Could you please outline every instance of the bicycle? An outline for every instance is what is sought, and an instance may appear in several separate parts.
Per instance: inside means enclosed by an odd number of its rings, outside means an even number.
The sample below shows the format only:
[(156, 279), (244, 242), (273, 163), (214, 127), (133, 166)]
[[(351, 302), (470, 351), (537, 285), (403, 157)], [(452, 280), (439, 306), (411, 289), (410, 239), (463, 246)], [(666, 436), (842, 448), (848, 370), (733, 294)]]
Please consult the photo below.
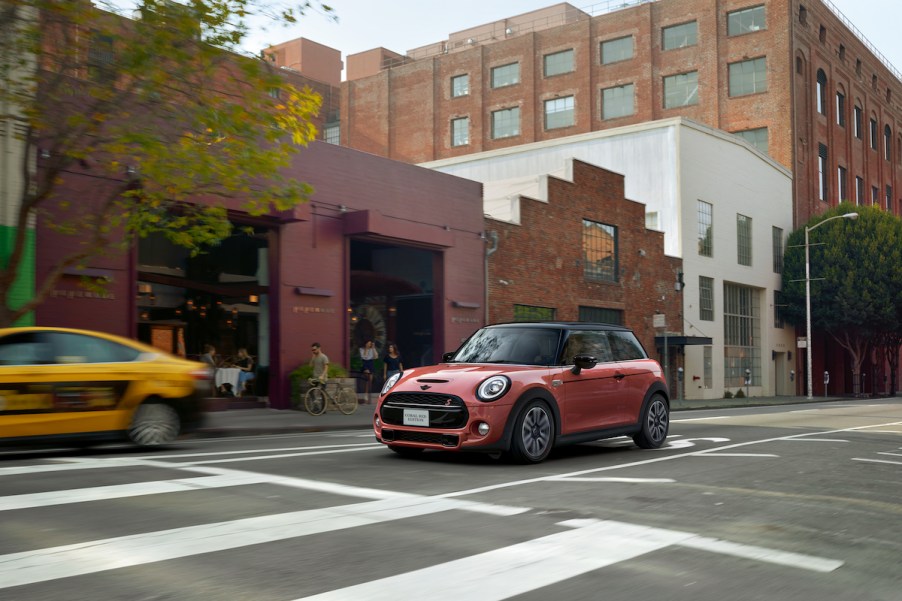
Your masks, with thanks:
[(330, 407), (335, 408), (345, 415), (353, 414), (358, 409), (358, 401), (355, 393), (336, 382), (331, 393), (326, 387), (330, 384), (315, 380), (310, 380), (311, 387), (307, 392), (304, 398), (304, 407), (310, 415), (321, 415)]

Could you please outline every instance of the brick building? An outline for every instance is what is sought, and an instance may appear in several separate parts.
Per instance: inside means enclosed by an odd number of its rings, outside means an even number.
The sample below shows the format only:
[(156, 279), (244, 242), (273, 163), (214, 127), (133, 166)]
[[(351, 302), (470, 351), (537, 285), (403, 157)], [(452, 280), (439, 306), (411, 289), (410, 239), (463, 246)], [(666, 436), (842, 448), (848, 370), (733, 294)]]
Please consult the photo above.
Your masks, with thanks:
[(403, 56), (381, 49), (348, 57), (348, 80), (342, 84), (340, 144), (403, 161), (421, 163), (671, 117), (682, 116), (743, 137), (793, 172), (794, 227), (842, 200), (878, 205), (899, 215), (902, 184), (902, 84), (899, 73), (825, 0), (763, 0), (751, 4), (746, 0), (659, 0), (626, 3), (594, 16), (565, 3), (453, 34), (448, 40), (410, 51)]

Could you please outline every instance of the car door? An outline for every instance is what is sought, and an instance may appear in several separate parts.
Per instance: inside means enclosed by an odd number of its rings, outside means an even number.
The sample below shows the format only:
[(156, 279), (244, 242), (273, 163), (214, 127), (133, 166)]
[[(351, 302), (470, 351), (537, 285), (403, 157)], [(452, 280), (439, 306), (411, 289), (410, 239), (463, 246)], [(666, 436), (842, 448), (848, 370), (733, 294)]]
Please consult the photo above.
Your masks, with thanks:
[[(612, 353), (604, 331), (600, 330), (571, 330), (564, 347), (563, 360), (564, 369), (561, 375), (564, 401), (561, 413), (563, 434), (602, 429), (616, 425), (622, 412), (618, 407), (620, 392), (622, 385), (616, 364), (611, 361)], [(578, 374), (573, 373), (574, 359), (578, 355), (587, 355), (595, 357), (598, 362), (594, 367), (580, 370)]]
[(646, 393), (654, 379), (654, 375), (651, 369), (652, 364), (641, 344), (631, 331), (619, 331), (615, 330), (607, 332), (617, 372), (622, 375), (621, 386), (618, 392), (617, 410), (619, 414), (617, 420), (621, 424), (635, 423), (639, 420), (639, 416)]

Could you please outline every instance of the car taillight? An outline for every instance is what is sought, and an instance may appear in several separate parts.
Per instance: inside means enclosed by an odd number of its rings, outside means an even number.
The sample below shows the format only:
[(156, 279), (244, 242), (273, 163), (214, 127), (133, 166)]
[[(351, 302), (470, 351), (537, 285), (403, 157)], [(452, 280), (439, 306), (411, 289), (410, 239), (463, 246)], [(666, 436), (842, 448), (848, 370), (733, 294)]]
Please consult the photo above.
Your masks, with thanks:
[(213, 371), (209, 369), (197, 369), (190, 372), (190, 376), (194, 379), (199, 380), (213, 380)]

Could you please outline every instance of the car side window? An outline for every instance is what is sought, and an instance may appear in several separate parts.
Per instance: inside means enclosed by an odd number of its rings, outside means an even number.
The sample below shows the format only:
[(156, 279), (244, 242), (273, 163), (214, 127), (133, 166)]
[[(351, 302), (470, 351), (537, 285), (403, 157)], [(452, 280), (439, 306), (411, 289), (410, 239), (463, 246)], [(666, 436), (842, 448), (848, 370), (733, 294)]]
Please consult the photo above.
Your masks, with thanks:
[(574, 365), (574, 356), (581, 355), (589, 355), (595, 357), (598, 362), (601, 363), (612, 361), (612, 351), (607, 336), (607, 332), (600, 330), (575, 330), (570, 332), (564, 351), (564, 365)]
[(612, 331), (607, 332), (613, 353), (613, 361), (624, 361), (647, 358), (647, 355), (641, 345), (632, 332), (624, 331)]
[(105, 363), (126, 362), (135, 360), (141, 352), (108, 340), (72, 333), (52, 333), (55, 357), (54, 362), (63, 364), (80, 363)]
[(39, 365), (52, 363), (52, 349), (46, 334), (39, 332), (27, 332), (29, 333), (13, 334), (0, 339), (0, 365)]

